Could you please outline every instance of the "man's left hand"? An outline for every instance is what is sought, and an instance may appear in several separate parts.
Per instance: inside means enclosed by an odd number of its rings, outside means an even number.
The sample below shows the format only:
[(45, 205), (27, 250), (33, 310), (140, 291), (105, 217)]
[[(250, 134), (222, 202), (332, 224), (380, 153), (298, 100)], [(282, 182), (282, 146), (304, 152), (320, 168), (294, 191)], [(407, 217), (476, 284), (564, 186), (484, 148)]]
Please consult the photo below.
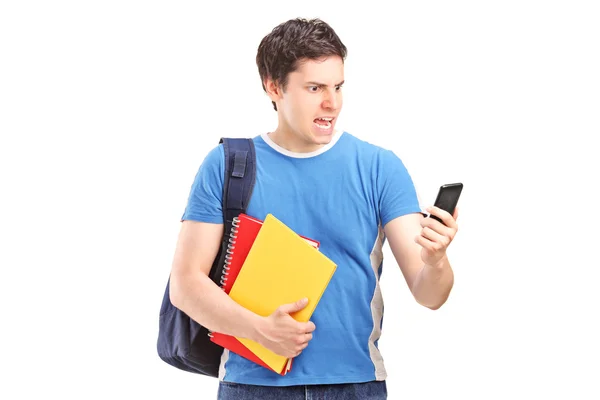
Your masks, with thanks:
[(454, 215), (434, 206), (427, 209), (430, 214), (436, 216), (444, 222), (442, 223), (432, 218), (423, 218), (421, 222), (421, 234), (415, 237), (415, 242), (422, 246), (421, 258), (424, 263), (432, 267), (441, 268), (446, 263), (442, 262), (446, 259), (446, 249), (454, 238), (458, 230), (458, 226), (456, 222), (458, 215), (458, 208), (455, 208)]

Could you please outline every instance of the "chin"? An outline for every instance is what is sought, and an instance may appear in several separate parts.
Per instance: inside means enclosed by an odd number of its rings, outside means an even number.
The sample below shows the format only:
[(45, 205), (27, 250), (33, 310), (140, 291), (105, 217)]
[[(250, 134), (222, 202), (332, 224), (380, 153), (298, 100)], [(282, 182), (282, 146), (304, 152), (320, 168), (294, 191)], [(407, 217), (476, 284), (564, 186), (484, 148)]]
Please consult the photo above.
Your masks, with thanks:
[(319, 130), (313, 129), (311, 133), (315, 141), (320, 144), (325, 144), (329, 143), (332, 139), (336, 131), (334, 126), (333, 126), (326, 131), (318, 129)]
[(325, 145), (330, 143), (332, 139), (332, 135), (317, 135), (313, 133), (312, 136), (312, 143), (316, 145)]
[(333, 135), (329, 135), (325, 136), (321, 135), (321, 136), (317, 138), (318, 142), (321, 144), (327, 144), (331, 142), (333, 137)]

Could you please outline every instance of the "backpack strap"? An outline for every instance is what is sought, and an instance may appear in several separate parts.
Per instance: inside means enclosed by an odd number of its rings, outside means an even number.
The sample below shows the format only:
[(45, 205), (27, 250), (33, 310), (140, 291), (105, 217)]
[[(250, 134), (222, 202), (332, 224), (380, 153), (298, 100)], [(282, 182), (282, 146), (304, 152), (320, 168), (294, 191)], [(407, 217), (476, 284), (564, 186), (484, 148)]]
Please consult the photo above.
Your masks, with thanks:
[(217, 284), (220, 280), (225, 259), (226, 249), (230, 238), (229, 234), (232, 230), (234, 218), (241, 213), (246, 213), (247, 208), (251, 198), (256, 179), (256, 159), (253, 139), (243, 138), (221, 138), (219, 143), (223, 144), (225, 159), (225, 169), (222, 202), (224, 233), (220, 254), (215, 261), (211, 270), (210, 276)]
[(225, 156), (225, 172), (223, 190), (223, 211), (224, 221), (226, 229), (230, 229), (233, 218), (238, 216), (241, 213), (245, 213), (251, 197), (256, 178), (256, 167), (254, 143), (252, 139), (232, 138), (221, 138), (219, 142), (223, 144)]

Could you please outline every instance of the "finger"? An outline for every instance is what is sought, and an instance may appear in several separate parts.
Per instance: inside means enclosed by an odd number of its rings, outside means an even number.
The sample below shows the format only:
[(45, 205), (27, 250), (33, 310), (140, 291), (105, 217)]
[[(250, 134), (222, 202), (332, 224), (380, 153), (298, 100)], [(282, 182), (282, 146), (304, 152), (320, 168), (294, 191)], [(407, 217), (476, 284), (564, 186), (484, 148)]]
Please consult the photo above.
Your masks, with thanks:
[[(433, 228), (435, 226), (442, 226), (447, 227), (444, 225), (444, 221), (434, 212), (430, 212), (429, 216), (421, 219), (420, 224), (423, 227), (429, 226)], [(434, 211), (430, 208), (426, 209)], [(439, 210), (442, 211), (444, 210)]]
[(423, 228), (429, 228), (439, 234), (444, 235), (451, 235), (452, 233), (452, 229), (448, 227), (441, 222), (433, 218), (424, 218), (422, 222), (421, 221), (421, 225)]
[(312, 341), (313, 335), (310, 333), (303, 333), (305, 334), (301, 334), (296, 340), (295, 338), (295, 343), (299, 346), (301, 346), (306, 345), (311, 339)]
[(306, 333), (304, 337), (304, 340), (307, 345), (309, 341), (312, 340), (313, 336), (312, 333)]
[(444, 224), (447, 219), (452, 217), (448, 212), (440, 208), (435, 206), (427, 207), (427, 211), (431, 214), (429, 215), (435, 216), (442, 220)]
[(306, 322), (308, 323), (303, 324), (302, 331), (302, 332), (306, 333), (310, 333), (314, 331), (316, 328), (315, 324), (311, 321)]
[(454, 220), (456, 221), (458, 218), (459, 213), (458, 212), (458, 207), (456, 207), (453, 215)]
[(425, 237), (425, 238), (434, 243), (436, 243), (442, 246), (447, 246), (449, 242), (449, 238), (435, 231), (429, 227), (425, 227), (422, 231), (421, 236)]
[[(451, 215), (446, 211), (434, 206), (427, 209), (430, 213), (430, 214), (435, 216), (439, 218), (442, 222), (442, 224), (451, 229), (456, 229), (457, 225), (455, 220), (452, 215)], [(429, 218), (429, 223), (436, 220), (432, 218)], [(435, 221), (438, 222), (440, 221)]]
[(299, 346), (298, 351), (302, 351), (308, 346), (308, 342), (304, 342)]
[(438, 250), (438, 248), (436, 244), (430, 240), (426, 238), (421, 235), (419, 235), (415, 237), (415, 242), (427, 250), (433, 252)]
[(293, 303), (285, 304), (280, 306), (279, 309), (282, 312), (288, 314), (302, 310), (308, 304), (308, 300), (309, 299), (305, 298), (297, 301)]

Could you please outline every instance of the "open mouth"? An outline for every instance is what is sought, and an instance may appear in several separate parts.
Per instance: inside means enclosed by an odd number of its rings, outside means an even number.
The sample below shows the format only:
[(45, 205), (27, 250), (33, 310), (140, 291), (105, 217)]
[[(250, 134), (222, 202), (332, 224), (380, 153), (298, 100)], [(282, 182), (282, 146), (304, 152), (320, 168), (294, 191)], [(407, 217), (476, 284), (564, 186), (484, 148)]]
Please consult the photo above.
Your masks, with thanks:
[(314, 123), (320, 128), (323, 129), (327, 129), (331, 128), (332, 124), (332, 121), (335, 119), (332, 117), (321, 117), (323, 118), (318, 118), (314, 119)]

